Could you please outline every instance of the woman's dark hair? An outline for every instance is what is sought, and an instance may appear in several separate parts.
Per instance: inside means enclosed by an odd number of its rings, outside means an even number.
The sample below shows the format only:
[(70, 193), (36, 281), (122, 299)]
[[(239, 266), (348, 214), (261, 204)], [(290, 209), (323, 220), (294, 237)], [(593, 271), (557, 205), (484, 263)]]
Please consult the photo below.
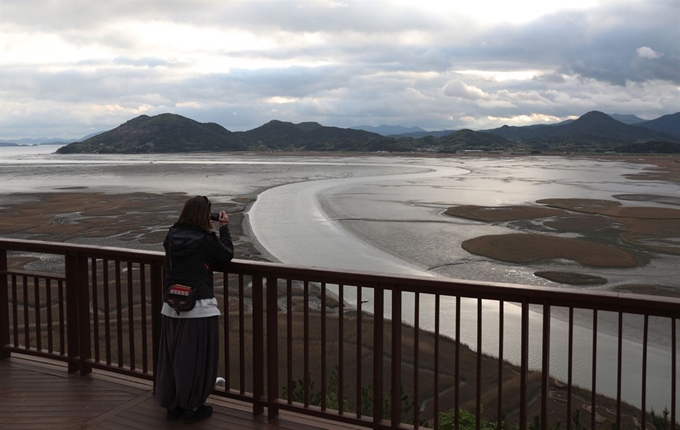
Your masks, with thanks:
[(212, 224), (210, 219), (211, 209), (211, 202), (206, 196), (196, 196), (187, 200), (178, 219), (175, 223), (174, 226), (182, 225), (195, 227), (209, 232), (212, 231)]

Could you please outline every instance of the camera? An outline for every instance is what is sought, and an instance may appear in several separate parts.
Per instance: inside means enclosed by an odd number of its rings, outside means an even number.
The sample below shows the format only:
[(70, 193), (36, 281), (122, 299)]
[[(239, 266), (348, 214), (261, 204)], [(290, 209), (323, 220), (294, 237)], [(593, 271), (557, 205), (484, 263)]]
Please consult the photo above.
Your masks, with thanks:
[(219, 221), (219, 213), (216, 213), (214, 212), (210, 214), (210, 219), (213, 221)]

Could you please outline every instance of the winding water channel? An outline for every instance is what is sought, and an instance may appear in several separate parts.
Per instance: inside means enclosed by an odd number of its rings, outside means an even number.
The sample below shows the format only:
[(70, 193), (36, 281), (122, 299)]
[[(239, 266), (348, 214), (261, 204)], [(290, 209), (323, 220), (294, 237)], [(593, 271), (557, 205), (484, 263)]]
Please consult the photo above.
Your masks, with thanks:
[[(249, 225), (262, 248), (274, 258), (286, 264), (426, 276), (440, 276), (545, 285), (549, 283), (532, 275), (537, 266), (519, 267), (471, 257), (459, 248), (463, 239), (491, 231), (506, 232), (505, 228), (452, 219), (440, 213), (448, 205), (488, 202), (490, 197), (503, 199), (503, 204), (527, 203), (527, 193), (532, 201), (549, 196), (608, 198), (619, 192), (630, 192), (630, 184), (620, 176), (629, 166), (602, 172), (598, 163), (580, 161), (571, 165), (561, 160), (552, 170), (533, 165), (534, 172), (551, 173), (533, 181), (534, 190), (525, 190), (532, 182), (526, 169), (518, 180), (522, 186), (522, 193), (503, 193), (502, 188), (483, 194), (479, 187), (460, 186), (462, 178), (479, 168), (434, 163), (425, 167), (400, 166), (406, 171), (402, 174), (370, 177), (332, 179), (283, 185), (261, 193), (248, 214)], [(648, 348), (648, 406), (661, 410), (670, 403), (670, 328), (652, 321), (653, 345)], [(616, 397), (617, 315), (601, 312), (598, 318), (598, 356), (597, 391), (612, 397)], [(590, 388), (592, 365), (592, 312), (577, 310), (575, 315), (574, 340), (574, 384)], [(638, 333), (623, 340), (623, 401), (640, 406), (642, 347)], [(564, 309), (556, 309), (551, 324), (551, 374), (565, 382), (567, 378), (567, 352), (568, 325), (563, 319)], [(519, 306), (505, 303), (504, 357), (515, 364), (519, 363), (521, 310)], [(626, 281), (664, 276), (672, 283), (677, 272), (675, 263), (663, 261), (642, 269), (606, 271), (609, 277)], [(482, 350), (497, 357), (499, 304), (483, 300)], [(461, 341), (473, 348), (477, 348), (477, 300), (463, 298), (461, 309)], [(530, 366), (540, 370), (542, 332), (542, 316), (539, 308), (530, 311)], [(442, 298), (441, 333), (455, 338), (455, 298)], [(420, 308), (421, 328), (434, 330), (434, 297), (422, 297)], [(413, 323), (413, 300), (406, 294), (402, 304), (405, 322)], [(660, 184), (636, 184), (635, 189), (658, 193)], [(363, 309), (372, 310), (372, 296), (362, 290)], [(626, 327), (640, 327), (640, 320), (635, 316), (626, 316)], [(356, 291), (345, 288), (345, 301), (356, 304)], [(389, 300), (384, 311), (387, 318), (392, 314)], [(587, 173), (598, 177), (598, 181), (589, 180)], [(574, 170), (580, 170), (582, 175), (573, 175)], [(513, 187), (515, 180), (507, 180)]]

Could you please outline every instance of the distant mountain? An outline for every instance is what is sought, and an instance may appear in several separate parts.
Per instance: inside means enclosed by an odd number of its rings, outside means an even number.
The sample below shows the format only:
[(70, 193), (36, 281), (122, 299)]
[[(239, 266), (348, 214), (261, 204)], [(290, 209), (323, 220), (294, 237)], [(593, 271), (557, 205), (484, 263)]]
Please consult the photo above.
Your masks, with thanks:
[(548, 126), (511, 127), (506, 125), (488, 132), (516, 142), (522, 142), (543, 149), (555, 148), (574, 149), (596, 148), (601, 149), (610, 149), (617, 144), (630, 143), (637, 143), (649, 141), (674, 141), (679, 139), (664, 133), (640, 127), (624, 124), (601, 112), (592, 111), (585, 114), (576, 120)]
[(154, 153), (204, 151), (237, 151), (249, 149), (246, 141), (216, 123), (201, 123), (178, 115), (166, 113), (151, 117), (143, 115), (129, 121), (114, 129), (98, 134), (83, 141), (71, 143), (58, 149), (56, 153)]
[(665, 115), (654, 120), (646, 121), (639, 124), (634, 124), (637, 126), (664, 133), (674, 137), (680, 140), (680, 112), (678, 112), (673, 114)]
[(646, 121), (634, 115), (607, 114), (610, 116), (610, 117), (622, 123), (629, 125), (638, 124)]
[(0, 146), (20, 146), (16, 143), (12, 142), (0, 141)]
[(349, 127), (350, 129), (357, 130), (361, 130), (379, 134), (384, 136), (397, 135), (402, 135), (411, 133), (415, 133), (426, 132), (425, 130), (419, 127), (404, 127), (400, 125), (395, 126), (389, 125), (372, 126), (364, 125)]
[(503, 126), (497, 129), (482, 131), (463, 130), (419, 133), (429, 133), (421, 137), (406, 135), (386, 136), (363, 130), (323, 126), (316, 122), (293, 123), (274, 120), (249, 131), (232, 132), (215, 123), (202, 123), (174, 114), (163, 114), (151, 117), (143, 115), (129, 121), (116, 128), (59, 148), (56, 153), (150, 153), (212, 151), (337, 151), (360, 152), (442, 152), (447, 153), (470, 150), (527, 152), (550, 151), (587, 151), (620, 150), (619, 152), (651, 152), (666, 153), (676, 151), (680, 138), (654, 129), (655, 128), (671, 133), (677, 130), (680, 114), (669, 115), (633, 126), (624, 124), (601, 112), (592, 111), (577, 119), (559, 123), (518, 127)]
[(415, 138), (421, 138), (426, 136), (441, 137), (445, 136), (452, 133), (457, 130), (440, 130), (438, 131), (430, 131), (412, 132), (400, 134), (391, 135), (390, 137), (397, 138), (402, 138), (406, 137)]
[(104, 132), (100, 131), (98, 132), (92, 133), (85, 136), (77, 140), (79, 142), (81, 142), (90, 138), (94, 137), (103, 133)]
[(58, 138), (21, 138), (17, 139), (12, 139), (4, 141), (0, 144), (5, 143), (5, 144), (10, 143), (18, 145), (47, 145), (62, 144), (66, 143), (71, 142), (71, 140)]
[(393, 140), (384, 137), (379, 134), (360, 130), (323, 126), (315, 122), (306, 122), (298, 124), (273, 120), (257, 128), (243, 132), (234, 132), (235, 135), (250, 142), (250, 149), (255, 150), (309, 151), (345, 150), (350, 151), (364, 151), (371, 147), (379, 147), (381, 143), (390, 144)]
[(449, 134), (438, 139), (440, 152), (453, 152), (469, 150), (501, 151), (510, 150), (514, 148), (516, 144), (502, 137), (482, 132), (474, 131), (467, 129), (463, 129)]

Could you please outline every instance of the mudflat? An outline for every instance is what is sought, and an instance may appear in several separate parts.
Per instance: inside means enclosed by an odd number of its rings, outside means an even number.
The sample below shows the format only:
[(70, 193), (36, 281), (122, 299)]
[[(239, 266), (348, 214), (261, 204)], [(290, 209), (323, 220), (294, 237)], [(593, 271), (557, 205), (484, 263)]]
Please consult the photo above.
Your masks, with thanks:
[[(541, 199), (531, 205), (495, 206), (451, 206), (445, 213), (450, 216), (475, 220), (491, 224), (502, 223), (516, 227), (517, 234), (475, 237), (461, 245), (469, 252), (497, 260), (519, 264), (554, 259), (567, 259), (592, 267), (634, 267), (642, 265), (656, 254), (680, 255), (680, 196), (644, 194), (619, 194), (608, 200), (557, 198)], [(5, 194), (0, 196), (0, 236), (137, 248), (162, 251), (162, 242), (168, 228), (176, 220), (187, 193), (112, 193), (94, 192), (83, 186), (38, 193)], [(256, 195), (225, 195), (214, 205), (216, 210), (225, 210), (230, 214), (232, 235), (236, 246), (236, 258), (259, 260), (266, 259), (254, 245), (255, 240), (245, 232), (242, 223), (244, 210)], [(660, 180), (680, 183), (680, 158), (669, 156), (605, 156), (596, 160), (645, 164), (645, 168), (634, 176), (636, 180)], [(584, 274), (574, 273), (573, 282), (564, 274), (547, 278), (556, 282), (576, 285), (582, 282)], [(677, 288), (649, 284), (649, 291), (668, 291), (674, 295)], [(637, 282), (634, 291), (645, 292), (644, 284)], [(635, 202), (655, 202), (656, 206), (641, 206)], [(561, 236), (578, 235), (579, 238)]]
[[(604, 268), (634, 267), (644, 264), (657, 253), (680, 255), (680, 201), (680, 197), (645, 194), (623, 194), (614, 196), (617, 200), (569, 198), (538, 199), (535, 205), (511, 206), (480, 206), (464, 205), (451, 207), (444, 211), (446, 215), (489, 223), (528, 221), (534, 222), (520, 224), (518, 233), (481, 236), (464, 241), (462, 245), (468, 252), (501, 261), (521, 264), (561, 259), (576, 261), (584, 266)], [(657, 180), (680, 182), (680, 160), (675, 157), (638, 157), (631, 159), (624, 157), (608, 157), (615, 160), (650, 164), (642, 173), (627, 176), (640, 180)], [(535, 274), (555, 282), (576, 285), (597, 285), (606, 283), (606, 279), (573, 272), (550, 272), (540, 271)], [(675, 289), (657, 285), (636, 284), (616, 287), (621, 291), (680, 296), (680, 292)], [(623, 205), (621, 201), (632, 202), (654, 202), (663, 206), (639, 206)], [(560, 237), (565, 233), (579, 233), (580, 238)]]

